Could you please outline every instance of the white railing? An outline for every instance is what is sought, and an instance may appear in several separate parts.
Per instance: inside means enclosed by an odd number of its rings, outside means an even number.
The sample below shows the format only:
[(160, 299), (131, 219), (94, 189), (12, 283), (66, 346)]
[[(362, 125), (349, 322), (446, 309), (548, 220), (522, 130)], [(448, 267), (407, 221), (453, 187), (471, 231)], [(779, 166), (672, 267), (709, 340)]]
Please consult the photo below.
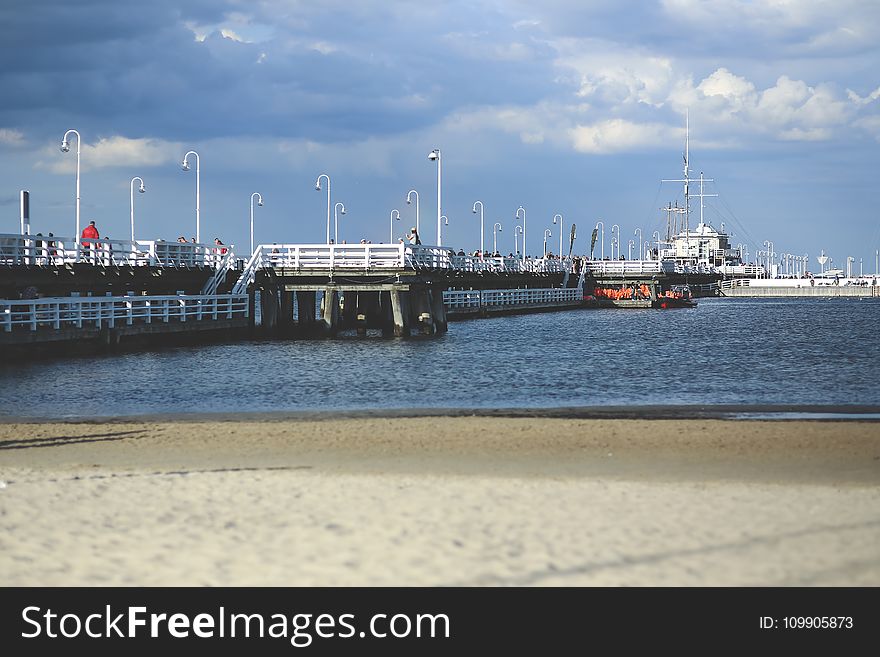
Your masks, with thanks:
[(232, 319), (238, 317), (248, 317), (248, 295), (174, 295), (103, 297), (59, 297), (28, 300), (0, 300), (0, 325), (5, 332), (11, 332), (15, 326), (24, 326), (35, 332), (39, 327), (55, 329), (89, 326), (114, 328), (119, 325), (147, 324), (174, 321)]
[(450, 309), (455, 309), (511, 307), (558, 303), (579, 302), (584, 298), (580, 288), (530, 288), (525, 289), (467, 290), (448, 290), (443, 293), (444, 304)]
[(582, 263), (590, 273), (606, 275), (643, 274), (670, 273), (675, 272), (675, 264), (671, 261), (663, 260), (659, 261), (655, 260), (586, 260)]
[(67, 237), (21, 235), (15, 234), (0, 234), (0, 265), (19, 265), (54, 266), (78, 262), (102, 266), (129, 266), (218, 267), (233, 250), (231, 245), (196, 244), (187, 242), (138, 241), (80, 238), (77, 254), (77, 240)]
[(520, 259), (512, 257), (480, 257), (455, 254), (453, 250), (441, 247), (423, 245), (393, 244), (273, 244), (258, 246), (248, 264), (248, 268), (257, 269), (271, 267), (302, 269), (402, 269), (448, 269), (477, 272), (550, 272), (560, 273), (570, 269), (572, 265), (572, 259)]

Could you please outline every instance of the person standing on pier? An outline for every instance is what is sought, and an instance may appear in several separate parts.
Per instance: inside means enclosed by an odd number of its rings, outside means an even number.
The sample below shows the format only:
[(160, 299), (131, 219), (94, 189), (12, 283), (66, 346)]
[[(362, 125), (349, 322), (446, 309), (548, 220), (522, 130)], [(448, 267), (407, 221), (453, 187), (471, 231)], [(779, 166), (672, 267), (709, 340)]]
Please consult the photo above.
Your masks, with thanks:
[(81, 235), (82, 241), (82, 246), (90, 252), (89, 259), (94, 261), (98, 244), (94, 241), (100, 238), (99, 232), (97, 228), (94, 219), (83, 230)]

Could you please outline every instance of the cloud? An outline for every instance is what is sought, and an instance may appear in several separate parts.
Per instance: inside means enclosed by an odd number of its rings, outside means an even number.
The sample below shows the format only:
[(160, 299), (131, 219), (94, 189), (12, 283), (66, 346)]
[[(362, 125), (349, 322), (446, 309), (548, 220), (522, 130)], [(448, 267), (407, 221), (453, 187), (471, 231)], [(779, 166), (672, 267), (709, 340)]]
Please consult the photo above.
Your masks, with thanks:
[[(154, 167), (179, 160), (183, 152), (182, 144), (154, 139), (131, 139), (120, 136), (114, 136), (107, 138), (101, 138), (94, 145), (84, 141), (81, 148), (81, 170), (117, 167), (131, 168), (136, 167)], [(57, 147), (47, 147), (44, 151), (44, 159), (39, 160), (34, 166), (38, 169), (46, 169), (53, 173), (65, 174), (75, 172), (75, 157), (70, 157), (75, 151), (76, 145), (71, 143), (70, 153), (59, 152)]]
[(880, 98), (880, 87), (879, 87), (865, 97), (861, 97), (855, 92), (847, 88), (847, 95), (850, 101), (859, 106), (867, 105)]
[(0, 145), (11, 146), (22, 146), (25, 142), (23, 133), (19, 130), (7, 128), (0, 128)]
[(640, 124), (621, 119), (612, 119), (588, 125), (578, 125), (570, 131), (573, 148), (579, 152), (593, 154), (605, 154), (659, 147), (667, 147), (681, 138), (683, 131), (660, 123)]

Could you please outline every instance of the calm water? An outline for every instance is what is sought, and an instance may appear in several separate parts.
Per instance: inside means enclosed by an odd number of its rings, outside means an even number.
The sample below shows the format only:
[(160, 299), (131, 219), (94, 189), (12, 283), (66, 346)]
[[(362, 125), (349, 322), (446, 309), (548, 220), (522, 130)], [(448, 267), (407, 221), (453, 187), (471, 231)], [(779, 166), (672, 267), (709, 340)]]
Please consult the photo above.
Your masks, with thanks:
[(436, 407), (499, 408), (680, 404), (880, 404), (880, 341), (878, 335), (880, 300), (834, 300), (702, 299), (697, 308), (673, 310), (585, 310), (457, 322), (441, 338), (398, 340), (353, 337), (334, 340), (250, 342), (242, 344), (171, 348), (135, 353), (0, 366), (0, 415), (49, 416), (109, 416), (148, 413), (222, 412)]

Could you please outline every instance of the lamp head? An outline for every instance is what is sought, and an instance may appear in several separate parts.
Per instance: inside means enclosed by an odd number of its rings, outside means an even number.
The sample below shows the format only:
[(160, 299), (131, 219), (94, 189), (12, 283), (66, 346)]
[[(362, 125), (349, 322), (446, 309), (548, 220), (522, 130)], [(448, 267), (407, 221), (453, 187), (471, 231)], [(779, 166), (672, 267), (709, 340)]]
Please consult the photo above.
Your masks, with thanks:
[(187, 160), (185, 159), (181, 162), (181, 166), (182, 170), (186, 171), (190, 170), (190, 167)]
[(344, 207), (341, 210), (340, 214), (345, 215), (346, 213), (346, 211)]
[(143, 183), (141, 183), (141, 184), (138, 191), (141, 193), (143, 193), (146, 191)]
[(406, 203), (409, 204), (411, 204), (411, 201), (409, 197), (407, 197)]
[(433, 161), (438, 159), (440, 155), (438, 149), (435, 149), (430, 152), (427, 158)]
[(552, 222), (554, 225), (557, 224), (557, 220), (555, 215)]
[(261, 198), (258, 202), (258, 206), (263, 206), (263, 202)]
[(62, 152), (69, 152), (70, 148), (69, 143), (66, 139), (63, 139), (60, 148)]
[(316, 182), (316, 188), (315, 186), (316, 191), (321, 191), (321, 185), (319, 181), (317, 184)]

